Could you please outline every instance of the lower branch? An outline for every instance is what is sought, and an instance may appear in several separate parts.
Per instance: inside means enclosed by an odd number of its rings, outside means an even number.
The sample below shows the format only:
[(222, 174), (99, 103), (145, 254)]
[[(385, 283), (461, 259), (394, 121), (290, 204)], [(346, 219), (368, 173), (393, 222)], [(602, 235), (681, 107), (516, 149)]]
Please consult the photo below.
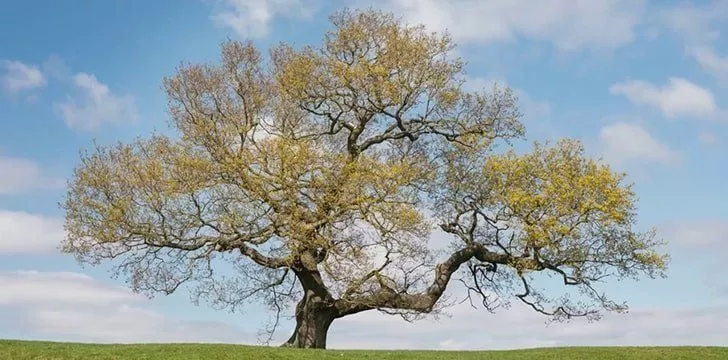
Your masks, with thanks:
[(364, 311), (376, 309), (387, 309), (406, 310), (424, 313), (430, 313), (437, 302), (443, 295), (453, 275), (463, 263), (473, 259), (492, 264), (508, 264), (520, 260), (522, 266), (530, 268), (538, 268), (538, 263), (531, 259), (515, 258), (509, 255), (490, 251), (482, 244), (473, 243), (455, 252), (445, 261), (436, 267), (435, 279), (426, 291), (417, 294), (397, 293), (390, 289), (381, 288), (375, 292), (366, 295), (341, 299), (336, 302), (338, 317), (349, 315)]

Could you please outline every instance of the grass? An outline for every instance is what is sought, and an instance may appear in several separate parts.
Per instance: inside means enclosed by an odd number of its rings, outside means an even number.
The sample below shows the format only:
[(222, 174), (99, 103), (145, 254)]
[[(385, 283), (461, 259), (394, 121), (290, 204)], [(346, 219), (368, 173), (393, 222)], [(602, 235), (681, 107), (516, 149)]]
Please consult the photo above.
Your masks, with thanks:
[(488, 360), (492, 359), (505, 360), (541, 359), (577, 360), (600, 359), (608, 360), (677, 359), (723, 359), (728, 359), (728, 347), (576, 347), (499, 351), (446, 352), (441, 351), (362, 351), (281, 349), (281, 348), (230, 345), (198, 344), (105, 345), (24, 341), (0, 341), (0, 359), (25, 360), (113, 359), (186, 360), (198, 359), (213, 360), (236, 359), (274, 360), (281, 359), (305, 360), (324, 359), (350, 359), (447, 360), (453, 359), (474, 360)]

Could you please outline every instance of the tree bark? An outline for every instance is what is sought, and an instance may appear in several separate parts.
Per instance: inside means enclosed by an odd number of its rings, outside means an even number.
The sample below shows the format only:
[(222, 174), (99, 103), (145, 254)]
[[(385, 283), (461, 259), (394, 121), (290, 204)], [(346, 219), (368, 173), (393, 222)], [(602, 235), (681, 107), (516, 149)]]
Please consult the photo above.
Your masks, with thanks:
[(334, 309), (328, 306), (323, 306), (316, 297), (311, 298), (305, 298), (300, 301), (296, 308), (296, 326), (291, 337), (282, 345), (286, 347), (326, 349), (327, 334), (330, 326), (336, 317)]
[(282, 346), (301, 348), (316, 348), (325, 349), (328, 331), (331, 324), (339, 315), (333, 298), (327, 289), (316, 266), (315, 257), (310, 254), (304, 254), (300, 262), (294, 270), (304, 290), (304, 295), (296, 307), (296, 326), (292, 335)]

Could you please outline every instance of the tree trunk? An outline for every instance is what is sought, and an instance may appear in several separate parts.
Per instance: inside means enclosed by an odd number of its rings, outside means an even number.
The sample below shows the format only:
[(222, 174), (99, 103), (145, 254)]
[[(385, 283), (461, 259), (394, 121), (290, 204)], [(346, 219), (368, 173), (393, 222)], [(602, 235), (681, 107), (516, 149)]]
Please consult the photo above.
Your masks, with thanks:
[(307, 294), (298, 304), (296, 308), (296, 326), (292, 336), (281, 346), (300, 348), (313, 348), (326, 349), (327, 334), (330, 326), (336, 317), (334, 309), (322, 302), (320, 298), (311, 294)]
[(327, 289), (317, 268), (317, 263), (311, 254), (303, 253), (299, 267), (294, 269), (304, 291), (304, 295), (296, 307), (296, 327), (291, 337), (283, 346), (302, 348), (315, 348), (326, 349), (327, 333), (331, 324), (338, 314), (334, 304), (334, 300)]

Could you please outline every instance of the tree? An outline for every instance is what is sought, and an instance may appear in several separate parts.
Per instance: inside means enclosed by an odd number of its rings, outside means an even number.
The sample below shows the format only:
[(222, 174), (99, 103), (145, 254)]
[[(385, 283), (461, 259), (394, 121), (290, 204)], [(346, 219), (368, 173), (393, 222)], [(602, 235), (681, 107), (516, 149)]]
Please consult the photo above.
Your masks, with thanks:
[[(65, 200), (67, 237), (62, 248), (82, 262), (97, 264), (108, 259), (136, 292), (171, 294), (183, 283), (191, 283), (194, 298), (234, 310), (249, 301), (263, 301), (275, 311), (274, 331), (281, 313), (295, 304), (296, 327), (285, 346), (325, 348), (328, 329), (336, 318), (375, 309), (411, 320), (446, 306), (443, 295), (455, 274), (489, 311), (513, 298), (558, 321), (582, 316), (597, 320), (602, 311), (625, 311), (627, 306), (610, 300), (595, 287), (604, 279), (664, 275), (667, 257), (655, 251), (660, 243), (653, 232), (636, 232), (635, 194), (623, 177), (599, 161), (587, 157), (579, 141), (565, 139), (553, 144), (535, 144), (533, 151), (522, 155), (508, 149), (512, 141), (525, 136), (515, 96), (508, 88), (495, 87), (478, 92), (465, 91), (463, 62), (451, 54), (454, 46), (449, 36), (404, 24), (391, 14), (368, 10), (339, 12), (331, 17), (333, 26), (320, 46), (297, 49), (285, 44), (273, 48), (266, 59), (251, 42), (226, 41), (222, 46), (221, 62), (213, 65), (182, 64), (174, 76), (164, 79), (174, 136), (157, 135), (128, 144), (102, 146), (82, 155)], [(555, 275), (565, 287), (579, 290), (578, 298), (548, 296), (533, 285), (546, 274)], [(437, 229), (451, 237), (450, 247), (442, 253), (427, 246), (431, 233)]]

